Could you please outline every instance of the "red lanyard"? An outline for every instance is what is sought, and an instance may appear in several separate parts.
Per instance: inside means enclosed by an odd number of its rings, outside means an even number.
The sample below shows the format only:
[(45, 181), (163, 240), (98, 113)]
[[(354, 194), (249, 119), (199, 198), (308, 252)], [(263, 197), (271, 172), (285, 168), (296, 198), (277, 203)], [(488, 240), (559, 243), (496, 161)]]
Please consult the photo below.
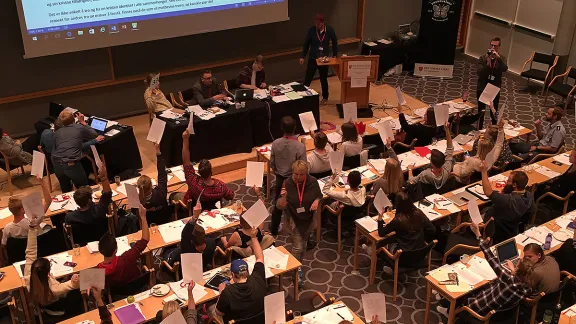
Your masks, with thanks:
[(298, 195), (300, 206), (301, 207), (302, 207), (304, 192), (305, 191), (306, 179), (304, 179), (302, 187), (302, 188), (301, 192), (297, 182), (296, 184)]
[(297, 139), (291, 136), (282, 136), (286, 139), (294, 140), (298, 140)]
[(324, 34), (321, 39), (318, 31), (318, 30), (316, 31), (318, 39), (320, 42), (322, 44), (325, 38), (326, 34), (326, 29), (325, 26), (323, 30)]

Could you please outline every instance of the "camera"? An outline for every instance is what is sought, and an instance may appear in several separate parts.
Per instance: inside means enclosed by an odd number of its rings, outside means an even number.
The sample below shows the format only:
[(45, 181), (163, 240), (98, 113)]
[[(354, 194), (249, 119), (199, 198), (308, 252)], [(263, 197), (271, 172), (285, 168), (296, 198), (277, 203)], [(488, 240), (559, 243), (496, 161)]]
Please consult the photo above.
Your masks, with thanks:
[(488, 49), (487, 54), (490, 55), (494, 52), (493, 51), (492, 49)]

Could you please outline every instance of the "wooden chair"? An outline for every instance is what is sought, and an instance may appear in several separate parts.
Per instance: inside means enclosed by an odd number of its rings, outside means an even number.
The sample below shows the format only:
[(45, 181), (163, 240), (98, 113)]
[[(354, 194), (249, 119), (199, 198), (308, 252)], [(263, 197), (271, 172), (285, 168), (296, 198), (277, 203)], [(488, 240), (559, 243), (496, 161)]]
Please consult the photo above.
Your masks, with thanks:
[(546, 309), (553, 309), (557, 304), (561, 302), (562, 292), (564, 288), (570, 281), (574, 281), (575, 277), (571, 274), (565, 271), (561, 271), (561, 276), (562, 278), (557, 290), (546, 294), (543, 291), (536, 296), (531, 298), (525, 298), (524, 303), (531, 309), (530, 316), (530, 324), (538, 323), (542, 320), (543, 314)]
[(487, 315), (483, 316), (480, 315), (473, 310), (467, 306), (463, 306), (455, 310), (456, 317), (457, 315), (463, 312), (466, 312), (473, 318), (481, 323), (485, 324), (489, 324), (493, 321), (508, 319), (514, 319), (514, 323), (518, 323), (519, 309), (519, 304), (514, 305), (514, 306), (496, 311), (492, 309)]
[(0, 165), (0, 168), (4, 169), (7, 173), (8, 182), (8, 186), (9, 192), (11, 196), (13, 195), (13, 191), (12, 176), (11, 171), (16, 168), (19, 168), (24, 175), (25, 171), (24, 173), (24, 167), (22, 166), (16, 167), (11, 164), (9, 159), (4, 153), (0, 152), (4, 161), (4, 165)]
[(394, 280), (393, 293), (393, 301), (396, 301), (398, 278), (398, 274), (421, 269), (427, 267), (429, 272), (431, 268), (431, 254), (432, 250), (437, 243), (437, 240), (434, 240), (422, 248), (410, 251), (404, 251), (401, 249), (396, 250), (393, 255), (386, 247), (381, 247), (376, 255), (377, 256), (379, 252), (383, 252), (385, 255), (385, 261), (392, 266)]
[(539, 301), (545, 296), (545, 292), (541, 292), (535, 296), (533, 296), (529, 298), (524, 298), (523, 303), (523, 304), (527, 305), (530, 310), (531, 308), (530, 320), (530, 324), (535, 324), (535, 323), (537, 312), (536, 312)]
[[(540, 53), (536, 52), (532, 52), (530, 57), (524, 64), (521, 70), (520, 76), (527, 78), (527, 84), (530, 85), (530, 79), (541, 81), (544, 83), (543, 92), (546, 88), (548, 79), (552, 77), (553, 73), (558, 61), (558, 55)], [(533, 62), (544, 64), (548, 66), (548, 70), (542, 70), (533, 68)], [(528, 64), (530, 64), (529, 69), (525, 71), (525, 69)]]
[(565, 197), (561, 197), (551, 192), (547, 192), (541, 196), (536, 200), (536, 207), (534, 212), (531, 218), (530, 224), (534, 226), (535, 222), (536, 216), (538, 212), (538, 207), (540, 203), (543, 199), (547, 197), (551, 197), (559, 201), (563, 202), (563, 208), (562, 215), (566, 214), (568, 209), (569, 201), (571, 196), (574, 195), (574, 191), (570, 191)]
[(155, 268), (149, 268), (144, 265), (141, 267), (144, 272), (141, 276), (135, 279), (121, 287), (113, 286), (107, 287), (107, 294), (109, 302), (113, 302), (128, 297), (128, 296), (137, 294), (143, 291), (142, 287), (148, 286), (148, 289), (151, 289), (156, 283), (156, 278), (154, 274)]
[(223, 84), (223, 87), (226, 93), (231, 96), (234, 97), (234, 91), (240, 88), (239, 87), (239, 86), (236, 79), (230, 79), (228, 80), (224, 80), (222, 84)]
[[(333, 215), (337, 218), (337, 238), (338, 244), (337, 251), (340, 255), (342, 244), (341, 234), (342, 232), (342, 214), (344, 210), (348, 210), (350, 215), (359, 215), (363, 214), (364, 208), (369, 208), (370, 204), (370, 200), (367, 200), (363, 206), (357, 207), (347, 206), (341, 203), (340, 202), (336, 209), (333, 209), (330, 205), (322, 203), (323, 207), (322, 209)], [(368, 210), (365, 212), (368, 213)]]
[(527, 164), (533, 164), (539, 161), (549, 158), (554, 157), (554, 156), (559, 154), (564, 153), (565, 149), (565, 145), (563, 142), (555, 153), (540, 153), (533, 157)]
[[(312, 296), (305, 298), (301, 298), (298, 300), (286, 305), (286, 309), (287, 321), (293, 320), (293, 315), (294, 311), (299, 311), (303, 315), (305, 315), (332, 304), (336, 301), (334, 297), (328, 299), (321, 293), (316, 291), (312, 291)], [(316, 300), (320, 300), (318, 304), (315, 304)]]
[[(479, 246), (469, 245), (460, 243), (453, 246), (444, 253), (442, 261), (442, 265), (446, 264), (449, 257), (454, 254), (458, 255), (462, 255), (466, 253), (472, 255), (481, 250)], [(468, 223), (462, 223), (450, 232), (454, 234), (459, 232), (463, 228), (460, 228), (461, 225), (465, 225), (465, 227), (469, 227), (472, 224)], [(489, 236), (486, 240), (488, 243), (491, 239)]]
[[(69, 224), (64, 223), (63, 229), (65, 237), (69, 240), (65, 241), (70, 245), (69, 247), (71, 248), (79, 241), (74, 239), (74, 235), (72, 226)], [(115, 234), (114, 215), (106, 214), (107, 220), (107, 224), (108, 230), (111, 235), (115, 236)], [(84, 243), (84, 239), (80, 242)]]
[(160, 265), (159, 270), (163, 272), (167, 272), (170, 276), (174, 277), (176, 282), (180, 280), (180, 272), (181, 274), (180, 266), (181, 268), (180, 262), (176, 261), (171, 267), (164, 259)]
[(564, 105), (565, 111), (568, 107), (569, 103), (569, 99), (573, 94), (576, 89), (576, 85), (574, 86), (567, 83), (569, 77), (576, 80), (576, 69), (569, 65), (565, 73), (555, 76), (549, 84), (546, 90), (545, 95), (545, 99), (544, 106), (547, 106), (548, 92), (550, 91), (559, 95), (565, 99)]
[(195, 104), (194, 90), (191, 88), (189, 89), (183, 90), (178, 92), (178, 94), (179, 100), (181, 104), (185, 104), (186, 106)]

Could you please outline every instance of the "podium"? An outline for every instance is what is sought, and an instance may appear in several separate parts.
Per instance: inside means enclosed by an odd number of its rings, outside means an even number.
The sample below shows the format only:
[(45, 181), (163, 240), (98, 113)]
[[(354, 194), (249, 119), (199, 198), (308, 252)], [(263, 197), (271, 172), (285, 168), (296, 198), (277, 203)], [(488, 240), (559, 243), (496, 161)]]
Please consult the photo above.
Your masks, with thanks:
[[(376, 81), (378, 77), (378, 73), (379, 55), (371, 55), (365, 56), (360, 55), (356, 56), (342, 56), (338, 58), (330, 58), (329, 62), (322, 63), (319, 58), (316, 63), (320, 66), (330, 66), (334, 68), (341, 82), (341, 104), (352, 102), (356, 102), (359, 109), (369, 108), (370, 83)], [(366, 77), (366, 81), (364, 81), (363, 77)]]

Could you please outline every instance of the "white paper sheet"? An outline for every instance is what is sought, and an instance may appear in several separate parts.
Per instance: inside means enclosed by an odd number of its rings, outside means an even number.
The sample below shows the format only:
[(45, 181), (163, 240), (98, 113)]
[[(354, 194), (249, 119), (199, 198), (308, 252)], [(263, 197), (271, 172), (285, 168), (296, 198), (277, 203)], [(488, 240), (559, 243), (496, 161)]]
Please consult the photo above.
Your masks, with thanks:
[(147, 137), (147, 140), (157, 144), (160, 144), (164, 131), (166, 123), (166, 122), (158, 118), (154, 118)]
[(486, 260), (477, 256), (472, 256), (468, 263), (468, 270), (482, 277), (486, 280), (491, 280), (496, 279), (496, 275), (494, 271)]
[(264, 263), (266, 267), (273, 269), (286, 270), (289, 258), (290, 256), (278, 250), (276, 247), (273, 246), (263, 251), (264, 257)]
[(387, 196), (383, 191), (382, 189), (379, 189), (374, 199), (374, 205), (379, 213), (386, 207), (392, 207), (392, 204)]
[(32, 162), (31, 175), (36, 176), (42, 178), (44, 174), (45, 155), (42, 153), (38, 151), (34, 150), (33, 153), (33, 158)]
[(277, 103), (281, 102), (288, 101), (291, 99), (285, 95), (281, 95), (279, 96), (274, 96), (273, 95), (272, 100)]
[(259, 199), (244, 213), (243, 218), (253, 229), (261, 225), (266, 219), (269, 215), (268, 210), (263, 202)]
[(139, 196), (137, 187), (133, 185), (126, 183), (124, 185), (126, 192), (126, 193), (128, 200), (128, 207), (131, 208), (139, 208), (140, 204)]
[(195, 134), (194, 127), (193, 119), (194, 115), (192, 111), (189, 118), (189, 122), (187, 128), (189, 134)]
[(523, 247), (531, 243), (535, 243), (536, 244), (541, 245), (541, 243), (537, 241), (532, 238), (525, 235), (521, 233), (522, 234), (518, 234), (515, 238), (517, 244)]
[(186, 324), (186, 321), (183, 316), (181, 311), (178, 311), (174, 312), (165, 318), (160, 324)]
[(9, 209), (7, 208), (3, 208), (5, 209), (0, 209), (0, 219), (4, 219), (13, 216)]
[(35, 191), (28, 195), (22, 199), (22, 204), (26, 214), (31, 220), (34, 216), (38, 218), (38, 222), (45, 216), (43, 201), (41, 192)]
[(439, 282), (450, 280), (448, 274), (451, 273), (455, 273), (454, 268), (451, 264), (446, 264), (429, 272), (428, 274), (434, 279)]
[(306, 112), (299, 114), (299, 116), (303, 130), (308, 133), (308, 132), (317, 130), (318, 129), (316, 123), (315, 118), (312, 112), (308, 111), (310, 112)]
[(448, 121), (449, 117), (449, 110), (450, 106), (448, 105), (441, 104), (439, 105), (435, 105), (434, 107), (434, 111), (436, 123), (437, 126), (444, 126), (447, 121)]
[(376, 220), (369, 216), (365, 216), (356, 220), (356, 222), (369, 232), (372, 232), (377, 230), (378, 229), (378, 225)]
[(368, 162), (375, 170), (382, 174), (383, 174), (385, 169), (386, 163), (386, 159), (369, 159)]
[(255, 186), (261, 188), (263, 185), (264, 162), (258, 162), (248, 161), (246, 169), (246, 186), (251, 187)]
[(196, 105), (192, 106), (188, 106), (187, 110), (197, 116), (201, 119), (204, 120), (208, 120), (214, 118), (216, 115), (207, 110), (202, 109), (199, 105)]
[[(175, 294), (171, 296), (173, 299), (167, 299), (171, 297), (167, 297), (164, 301), (170, 300), (174, 300), (177, 298), (187, 302), (188, 296), (187, 286), (182, 287), (181, 284), (186, 281), (181, 280), (177, 282), (169, 282), (170, 287)], [(202, 298), (208, 294), (205, 287), (197, 283), (196, 283), (193, 289), (193, 297), (196, 302), (200, 301)], [(217, 296), (220, 293), (216, 292)]]
[(182, 273), (184, 282), (189, 282), (192, 280), (195, 282), (199, 282), (203, 280), (203, 270), (202, 253), (181, 253), (181, 259)]
[(400, 88), (401, 87), (396, 87), (396, 94), (398, 102), (401, 105), (405, 105), (406, 103), (405, 98), (404, 100), (403, 94)]
[(351, 88), (363, 88), (367, 87), (367, 77), (352, 77), (351, 80)]
[(358, 110), (357, 106), (357, 102), (348, 102), (350, 103), (345, 103), (343, 104), (343, 108), (344, 122), (348, 122), (352, 121), (353, 122), (357, 121), (357, 110)]
[(285, 300), (284, 291), (264, 296), (265, 318), (265, 324), (282, 323), (286, 322)]
[(567, 153), (562, 153), (564, 154), (557, 155), (553, 157), (554, 160), (563, 164), (565, 164), (571, 166), (572, 164), (569, 160), (569, 154)]
[(550, 179), (552, 179), (560, 176), (561, 174), (548, 168), (549, 167), (542, 166), (535, 171), (549, 178)]
[(387, 140), (389, 141), (393, 141), (394, 139), (394, 133), (391, 124), (390, 120), (384, 120), (376, 125), (378, 130), (378, 132), (384, 144)]
[(127, 236), (121, 236), (123, 237), (118, 237), (116, 238), (117, 244), (117, 251), (116, 256), (120, 256), (127, 251), (130, 250), (130, 246), (129, 245)]
[(468, 202), (468, 209), (470, 216), (472, 220), (475, 224), (479, 224), (483, 222), (483, 220), (480, 212), (478, 206), (477, 201), (473, 199)]
[(199, 225), (201, 225), (206, 231), (210, 228), (217, 230), (229, 224), (229, 221), (219, 214), (214, 214), (214, 218), (206, 213), (202, 213), (199, 218), (198, 226)]
[(385, 295), (382, 293), (371, 293), (367, 294), (362, 294), (361, 296), (365, 319), (367, 323), (372, 321), (373, 316), (378, 316), (378, 321), (385, 323), (386, 321), (386, 306)]
[[(488, 83), (479, 98), (479, 101), (486, 104), (486, 105), (490, 105), (494, 100), (498, 93), (500, 92), (500, 88)], [(490, 111), (486, 108), (486, 112)]]
[(495, 153), (495, 148), (494, 148), (489, 152), (487, 153), (485, 159), (485, 163), (488, 169), (491, 168), (496, 160)]
[(330, 133), (326, 134), (327, 137), (329, 142), (333, 144), (337, 144), (342, 142), (342, 135), (337, 132), (332, 132), (334, 133)]
[(93, 156), (94, 156), (94, 160), (96, 165), (99, 170), (102, 168), (102, 162), (99, 155), (97, 150), (95, 146), (93, 145), (90, 146)]
[(101, 268), (91, 268), (93, 269), (80, 270), (79, 275), (80, 291), (86, 290), (93, 287), (100, 289), (105, 289), (105, 269)]
[(343, 167), (344, 153), (340, 151), (329, 152), (329, 157), (331, 169), (332, 169), (333, 173), (337, 173), (341, 172)]
[(185, 225), (179, 220), (177, 221), (176, 221), (164, 224), (158, 226), (158, 230), (163, 238), (164, 242), (168, 243), (178, 241), (181, 239), (181, 234), (183, 229)]
[(429, 201), (434, 203), (437, 209), (442, 210), (447, 210), (451, 212), (452, 213), (456, 213), (460, 211), (460, 209), (449, 200), (445, 197), (442, 195), (437, 194), (433, 194), (433, 195), (428, 196), (425, 198)]
[(458, 275), (458, 277), (459, 281), (463, 281), (469, 285), (474, 286), (479, 283), (483, 281), (484, 279), (483, 277), (471, 271), (464, 267), (464, 268), (455, 267), (454, 270)]

